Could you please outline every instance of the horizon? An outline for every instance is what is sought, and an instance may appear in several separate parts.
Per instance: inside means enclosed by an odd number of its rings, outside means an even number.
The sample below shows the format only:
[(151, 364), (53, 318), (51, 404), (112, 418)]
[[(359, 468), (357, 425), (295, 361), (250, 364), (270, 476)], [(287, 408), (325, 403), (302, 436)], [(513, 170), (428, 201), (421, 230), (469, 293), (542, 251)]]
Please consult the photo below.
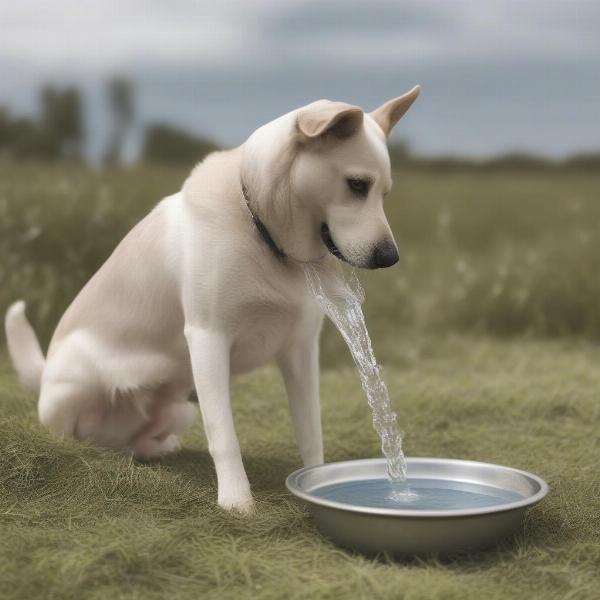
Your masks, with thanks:
[(346, 101), (370, 109), (420, 83), (424, 91), (398, 127), (391, 142), (408, 141), (415, 155), (457, 155), (476, 159), (519, 151), (557, 159), (573, 154), (599, 151), (600, 141), (591, 123), (596, 123), (600, 93), (600, 36), (600, 6), (585, 0), (523, 3), (495, 0), (482, 5), (471, 0), (449, 4), (438, 0), (412, 0), (398, 4), (386, 0), (318, 3), (312, 0), (301, 3), (253, 0), (227, 7), (183, 0), (165, 5), (134, 0), (123, 6), (114, 1), (93, 0), (82, 6), (63, 0), (47, 5), (37, 0), (0, 7), (0, 74), (5, 84), (0, 91), (0, 103), (16, 115), (35, 115), (38, 89), (42, 84), (75, 85), (83, 91), (86, 107), (87, 157), (98, 158), (106, 140), (107, 118), (102, 85), (112, 74), (130, 78), (136, 85), (137, 124), (128, 142), (126, 155), (131, 159), (140, 147), (143, 129), (150, 122), (165, 122), (228, 147), (242, 143), (258, 126), (321, 97)]

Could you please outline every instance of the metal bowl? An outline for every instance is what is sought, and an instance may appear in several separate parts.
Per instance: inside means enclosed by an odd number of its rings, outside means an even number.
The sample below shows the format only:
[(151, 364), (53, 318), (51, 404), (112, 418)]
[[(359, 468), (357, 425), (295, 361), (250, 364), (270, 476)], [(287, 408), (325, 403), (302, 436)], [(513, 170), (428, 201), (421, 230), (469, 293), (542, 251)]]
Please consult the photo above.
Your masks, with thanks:
[(500, 465), (465, 460), (430, 458), (407, 458), (409, 480), (432, 479), (489, 486), (499, 490), (519, 494), (520, 498), (493, 506), (442, 510), (426, 510), (399, 508), (377, 508), (340, 502), (316, 496), (315, 490), (333, 484), (386, 477), (386, 461), (382, 458), (330, 463), (301, 469), (288, 476), (286, 483), (289, 490), (308, 504), (318, 527), (322, 533), (341, 546), (370, 554), (382, 552), (397, 555), (447, 555), (491, 546), (521, 529), (526, 509), (543, 499), (549, 488), (544, 480), (528, 472)]

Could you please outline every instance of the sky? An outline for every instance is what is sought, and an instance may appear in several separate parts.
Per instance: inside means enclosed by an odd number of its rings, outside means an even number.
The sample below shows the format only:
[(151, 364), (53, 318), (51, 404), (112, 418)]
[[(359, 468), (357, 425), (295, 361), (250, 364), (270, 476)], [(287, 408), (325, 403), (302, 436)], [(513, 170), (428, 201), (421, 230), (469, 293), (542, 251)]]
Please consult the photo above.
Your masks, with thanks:
[(456, 153), (477, 156), (520, 150), (560, 157), (573, 152), (600, 150), (600, 1), (594, 0), (246, 0), (239, 2), (187, 0), (0, 0), (0, 105), (8, 106), (13, 114), (35, 114), (40, 84), (78, 84), (85, 94), (90, 155), (98, 155), (107, 137), (107, 118), (103, 86), (111, 75), (127, 76), (136, 83), (136, 134), (130, 140), (129, 153), (134, 155), (146, 123), (157, 121), (169, 122), (191, 132), (206, 135), (226, 146), (238, 145), (261, 124), (319, 98), (347, 101), (369, 110), (421, 83), (422, 95), (395, 129), (394, 138), (407, 141), (420, 154)]

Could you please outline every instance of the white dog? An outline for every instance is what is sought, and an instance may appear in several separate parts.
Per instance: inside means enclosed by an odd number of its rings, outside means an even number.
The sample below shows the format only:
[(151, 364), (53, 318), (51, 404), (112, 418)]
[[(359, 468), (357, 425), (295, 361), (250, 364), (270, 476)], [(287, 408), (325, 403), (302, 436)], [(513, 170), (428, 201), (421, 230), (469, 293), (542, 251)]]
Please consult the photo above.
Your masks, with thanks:
[(397, 248), (383, 210), (383, 198), (392, 186), (386, 137), (419, 94), (419, 86), (368, 114), (347, 103), (320, 100), (285, 115), (256, 130), (240, 148), (211, 154), (193, 170), (180, 192), (161, 201), (126, 237), (73, 301), (55, 331), (45, 359), (25, 313), (25, 302), (14, 303), (6, 314), (6, 333), (11, 357), (22, 383), (39, 391), (39, 416), (41, 423), (56, 433), (92, 441), (101, 446), (130, 450), (139, 458), (154, 458), (179, 449), (178, 432), (192, 422), (198, 410), (186, 399), (195, 387), (218, 480), (218, 504), (227, 509), (250, 510), (252, 498), (233, 422), (229, 393), (230, 375), (254, 369), (275, 358), (284, 378), (300, 453), (305, 466), (323, 462), (319, 391), (318, 341), (323, 317), (306, 286), (300, 262), (335, 260), (333, 256), (363, 268), (389, 267), (398, 260)]

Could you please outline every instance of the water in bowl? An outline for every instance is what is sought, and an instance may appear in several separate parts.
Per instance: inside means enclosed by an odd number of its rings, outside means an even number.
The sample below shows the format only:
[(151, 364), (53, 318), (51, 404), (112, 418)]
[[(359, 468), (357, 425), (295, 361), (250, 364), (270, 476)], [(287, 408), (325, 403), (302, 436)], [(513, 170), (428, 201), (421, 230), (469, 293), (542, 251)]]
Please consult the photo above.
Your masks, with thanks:
[(359, 373), (362, 386), (372, 411), (373, 426), (381, 438), (381, 450), (387, 461), (387, 471), (389, 480), (387, 484), (387, 499), (392, 502), (412, 502), (416, 500), (416, 494), (406, 483), (407, 471), (406, 462), (402, 447), (402, 433), (397, 424), (397, 415), (392, 409), (388, 391), (382, 375), (381, 367), (377, 364), (361, 306), (364, 301), (364, 291), (353, 269), (346, 278), (334, 270), (322, 271), (320, 267), (313, 263), (304, 264), (304, 273), (309, 288), (324, 312), (340, 332), (350, 351)]
[(376, 508), (387, 508), (418, 511), (431, 510), (455, 510), (492, 507), (524, 499), (521, 495), (513, 491), (475, 483), (438, 479), (408, 478), (406, 483), (413, 494), (412, 501), (400, 503), (389, 494), (390, 480), (384, 478), (376, 478), (335, 483), (319, 487), (310, 492), (315, 496), (349, 505)]

